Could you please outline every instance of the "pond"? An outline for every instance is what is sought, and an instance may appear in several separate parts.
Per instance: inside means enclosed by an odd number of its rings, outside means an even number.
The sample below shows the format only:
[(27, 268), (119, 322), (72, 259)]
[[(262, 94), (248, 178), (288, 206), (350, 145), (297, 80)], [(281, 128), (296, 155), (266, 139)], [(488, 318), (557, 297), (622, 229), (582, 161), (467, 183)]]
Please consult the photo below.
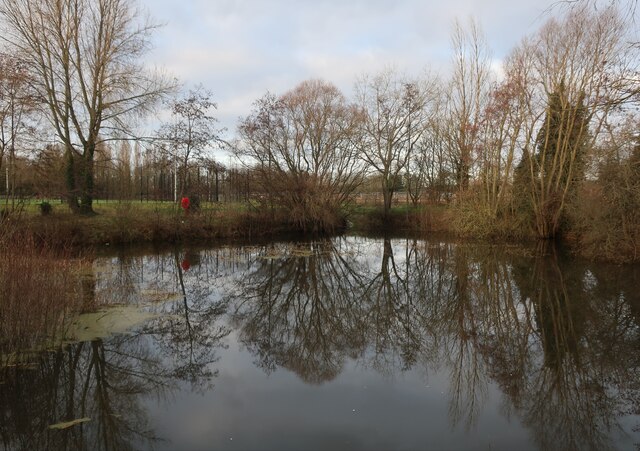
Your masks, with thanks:
[(282, 449), (638, 449), (640, 442), (640, 267), (595, 264), (572, 259), (553, 249), (545, 251), (516, 246), (457, 243), (444, 240), (379, 239), (350, 236), (323, 240), (140, 253), (132, 251), (97, 258), (85, 287), (90, 295), (114, 306), (77, 320), (68, 333), (71, 339), (65, 347), (38, 354), (32, 365), (3, 368), (0, 373), (0, 434), (5, 449)]

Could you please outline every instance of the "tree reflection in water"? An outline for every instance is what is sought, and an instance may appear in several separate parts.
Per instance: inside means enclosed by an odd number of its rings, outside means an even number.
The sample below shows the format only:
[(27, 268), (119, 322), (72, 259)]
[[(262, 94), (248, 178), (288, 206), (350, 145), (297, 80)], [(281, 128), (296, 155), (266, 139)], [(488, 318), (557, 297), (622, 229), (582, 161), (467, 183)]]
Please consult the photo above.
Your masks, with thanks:
[[(151, 393), (163, 397), (172, 388), (170, 370), (162, 366), (137, 337), (121, 336), (107, 341), (99, 340), (74, 344), (50, 353), (43, 354), (38, 361), (38, 369), (4, 369), (3, 374), (4, 382), (0, 397), (3, 413), (1, 430), (4, 447), (11, 449), (131, 449), (134, 443), (150, 443), (156, 440), (156, 436), (149, 426), (146, 413), (139, 404), (139, 396)], [(48, 429), (49, 425), (65, 420), (71, 420), (87, 417), (92, 420), (81, 427), (74, 427), (61, 431)]]
[[(622, 270), (600, 265), (595, 273), (582, 263), (563, 261), (553, 250), (550, 255), (513, 264), (512, 276), (520, 294), (519, 302), (528, 308), (527, 325), (521, 332), (528, 341), (529, 349), (509, 365), (519, 369), (521, 387), (508, 393), (526, 425), (530, 427), (542, 449), (612, 449), (608, 435), (617, 428), (617, 418), (630, 408), (637, 412), (640, 405), (637, 401), (640, 361), (637, 351), (640, 340), (637, 319), (629, 315), (631, 306), (638, 301), (625, 297), (604, 273)], [(626, 268), (627, 276), (638, 284), (636, 269)], [(635, 393), (628, 399), (619, 396), (621, 391)]]
[[(5, 449), (134, 449), (151, 446), (161, 439), (152, 428), (143, 401), (148, 398), (165, 399), (177, 389), (181, 380), (188, 381), (194, 389), (211, 389), (212, 378), (217, 374), (212, 365), (217, 360), (216, 353), (230, 329), (214, 324), (224, 311), (224, 304), (212, 294), (218, 289), (211, 282), (216, 275), (229, 271), (228, 259), (220, 260), (220, 253), (236, 254), (232, 249), (217, 251), (218, 264), (197, 265), (197, 257), (192, 257), (194, 264), (188, 277), (180, 265), (178, 253), (150, 258), (123, 256), (110, 264), (94, 266), (100, 281), (88, 276), (85, 285), (92, 287), (93, 296), (87, 295), (87, 305), (118, 303), (135, 304), (146, 298), (145, 292), (152, 288), (159, 302), (151, 307), (163, 315), (131, 333), (67, 345), (57, 350), (41, 353), (30, 367), (5, 367), (0, 369), (0, 436)], [(81, 418), (91, 418), (86, 423), (63, 430), (49, 430), (48, 425)], [(180, 296), (165, 296), (177, 289)]]
[[(240, 343), (254, 356), (256, 365), (268, 373), (286, 367), (308, 383), (319, 384), (336, 379), (350, 362), (392, 377), (402, 371), (449, 374), (449, 415), (452, 426), (476, 427), (491, 386), (498, 385), (503, 395), (503, 414), (518, 418), (541, 449), (612, 449), (624, 415), (640, 415), (640, 268), (599, 265), (565, 259), (553, 249), (535, 253), (519, 247), (469, 245), (417, 240), (375, 240), (351, 237), (300, 243), (274, 243), (269, 245), (171, 253), (149, 257), (122, 256), (105, 265), (96, 265), (96, 280), (86, 282), (98, 298), (108, 295), (111, 302), (135, 303), (165, 292), (149, 308), (164, 315), (131, 334), (71, 345), (39, 356), (37, 369), (3, 368), (0, 378), (0, 435), (5, 448), (28, 449), (62, 448), (121, 449), (151, 446), (158, 439), (143, 407), (146, 397), (167, 397), (180, 387), (204, 392), (212, 389), (219, 366), (218, 351), (226, 346), (226, 337), (234, 327)], [(65, 431), (48, 431), (48, 424), (87, 416), (93, 420)]]
[(240, 341), (257, 356), (257, 364), (269, 373), (279, 366), (294, 370), (305, 382), (318, 383), (335, 378), (340, 372), (346, 358), (356, 358), (363, 352), (367, 325), (360, 299), (364, 288), (364, 267), (362, 262), (358, 262), (358, 250), (356, 246), (348, 246), (341, 240), (327, 241), (294, 244), (275, 244), (265, 247), (253, 257), (252, 268), (237, 284), (228, 297), (234, 303), (232, 322), (241, 328)]
[[(448, 367), (450, 375), (450, 418), (453, 426), (461, 421), (471, 428), (482, 410), (489, 383), (494, 380), (505, 394), (505, 413), (519, 417), (527, 425), (542, 449), (611, 449), (610, 435), (618, 428), (618, 418), (626, 413), (637, 413), (640, 406), (639, 301), (634, 287), (640, 286), (637, 268), (609, 268), (562, 260), (554, 251), (540, 257), (528, 257), (524, 249), (513, 247), (459, 245), (411, 240), (381, 240), (375, 242), (354, 238), (293, 245), (281, 244), (266, 247), (253, 258), (250, 268), (229, 295), (234, 325), (241, 330), (241, 340), (258, 359), (256, 363), (270, 373), (279, 366), (293, 370), (305, 381), (319, 383), (338, 377), (348, 357), (390, 375), (420, 365), (424, 372)], [(617, 280), (611, 280), (610, 269), (618, 273)]]

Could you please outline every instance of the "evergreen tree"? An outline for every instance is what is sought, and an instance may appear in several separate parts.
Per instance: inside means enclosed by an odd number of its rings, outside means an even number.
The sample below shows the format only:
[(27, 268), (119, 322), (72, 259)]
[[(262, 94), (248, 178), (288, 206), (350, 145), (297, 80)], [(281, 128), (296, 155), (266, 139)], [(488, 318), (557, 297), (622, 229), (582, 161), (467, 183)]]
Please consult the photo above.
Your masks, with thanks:
[(569, 197), (574, 196), (578, 184), (584, 177), (587, 130), (586, 111), (584, 104), (584, 93), (580, 93), (574, 105), (570, 103), (564, 82), (561, 82), (558, 88), (549, 95), (548, 106), (544, 124), (538, 135), (537, 144), (538, 152), (536, 156), (537, 167), (543, 170), (542, 177), (548, 181), (549, 191), (555, 197), (562, 197), (562, 191), (566, 190)]
[(543, 124), (537, 136), (536, 145), (537, 152), (532, 158), (526, 150), (514, 174), (514, 204), (517, 211), (531, 214), (538, 236), (542, 238), (554, 238), (565, 221), (566, 206), (575, 199), (579, 182), (584, 178), (586, 145), (588, 134), (588, 120), (584, 104), (585, 96), (581, 92), (575, 102), (571, 102), (565, 85), (562, 81), (557, 88), (549, 95), (547, 109)]
[(513, 208), (518, 218), (522, 218), (530, 220), (533, 218), (533, 206), (531, 198), (531, 190), (533, 186), (533, 182), (531, 166), (532, 162), (531, 155), (528, 149), (525, 148), (520, 161), (514, 170), (513, 193)]

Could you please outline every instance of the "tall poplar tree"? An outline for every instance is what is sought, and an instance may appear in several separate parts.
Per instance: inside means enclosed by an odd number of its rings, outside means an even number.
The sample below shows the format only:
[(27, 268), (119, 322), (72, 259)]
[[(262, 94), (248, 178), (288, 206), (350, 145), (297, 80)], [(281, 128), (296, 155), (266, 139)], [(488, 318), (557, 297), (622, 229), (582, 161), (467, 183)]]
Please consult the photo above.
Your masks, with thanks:
[(146, 71), (139, 63), (149, 47), (149, 39), (156, 26), (141, 19), (140, 11), (131, 0), (0, 0), (0, 15), (6, 27), (2, 39), (12, 46), (34, 75), (34, 86), (37, 96), (44, 106), (50, 123), (67, 156), (67, 197), (70, 208), (76, 213), (92, 213), (94, 177), (94, 154), (99, 143), (108, 138), (130, 136), (131, 117), (146, 111), (162, 96), (173, 88), (173, 84), (157, 74)]

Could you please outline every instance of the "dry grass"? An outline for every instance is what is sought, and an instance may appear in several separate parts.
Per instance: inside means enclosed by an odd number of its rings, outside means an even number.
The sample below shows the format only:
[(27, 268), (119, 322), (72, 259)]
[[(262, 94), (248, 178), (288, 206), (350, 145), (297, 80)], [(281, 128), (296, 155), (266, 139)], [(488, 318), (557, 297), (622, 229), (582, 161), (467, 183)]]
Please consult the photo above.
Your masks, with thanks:
[(527, 217), (507, 211), (496, 216), (487, 208), (481, 204), (476, 202), (464, 202), (452, 208), (450, 216), (450, 223), (453, 231), (460, 236), (486, 240), (491, 241), (510, 241), (527, 242), (535, 239), (535, 235)]

